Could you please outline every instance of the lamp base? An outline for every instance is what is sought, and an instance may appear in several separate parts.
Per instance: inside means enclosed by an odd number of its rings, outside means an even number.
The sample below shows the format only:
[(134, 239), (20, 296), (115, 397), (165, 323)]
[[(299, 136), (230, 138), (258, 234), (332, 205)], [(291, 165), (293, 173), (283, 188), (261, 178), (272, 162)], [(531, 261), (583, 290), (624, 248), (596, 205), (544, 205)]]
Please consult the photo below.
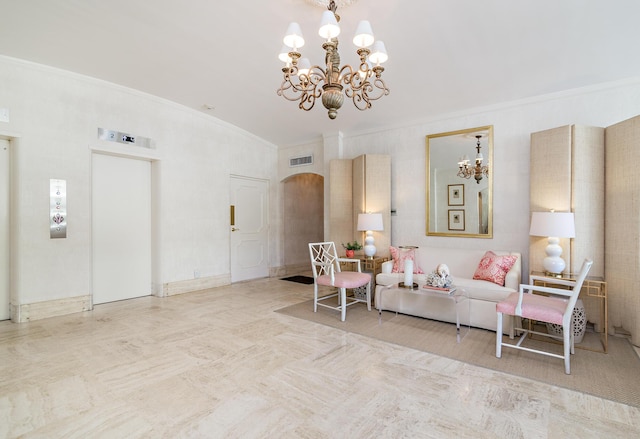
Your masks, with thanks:
[(364, 242), (365, 244), (363, 248), (365, 256), (369, 258), (373, 258), (377, 250), (374, 244), (374, 240), (373, 233), (372, 231), (366, 231), (366, 236)]
[(560, 276), (565, 269), (566, 265), (565, 261), (560, 257), (562, 253), (562, 248), (559, 244), (559, 239), (556, 237), (548, 237), (548, 244), (545, 250), (547, 257), (544, 258), (543, 262), (543, 266), (546, 272), (551, 273), (555, 277)]

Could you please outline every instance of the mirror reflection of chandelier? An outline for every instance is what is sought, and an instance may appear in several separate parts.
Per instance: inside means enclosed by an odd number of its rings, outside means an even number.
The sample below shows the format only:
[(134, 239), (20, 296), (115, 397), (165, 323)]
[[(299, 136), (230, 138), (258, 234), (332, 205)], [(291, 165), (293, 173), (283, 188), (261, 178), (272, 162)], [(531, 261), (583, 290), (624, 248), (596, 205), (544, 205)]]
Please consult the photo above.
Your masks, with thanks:
[(278, 58), (287, 64), (282, 69), (284, 79), (276, 93), (290, 101), (299, 101), (299, 108), (309, 112), (319, 97), (328, 111), (329, 119), (335, 119), (346, 97), (352, 100), (356, 108), (363, 111), (371, 107), (371, 102), (389, 94), (389, 90), (381, 77), (384, 68), (379, 65), (388, 59), (383, 41), (375, 41), (370, 23), (364, 20), (359, 23), (353, 41), (356, 46), (360, 61), (359, 67), (355, 69), (349, 65), (340, 66), (340, 56), (338, 52), (338, 36), (341, 32), (338, 23), (340, 18), (336, 13), (337, 5), (331, 0), (322, 16), (319, 35), (326, 40), (322, 46), (325, 51), (325, 60), (326, 68), (316, 65), (312, 66), (307, 58), (302, 58), (299, 49), (305, 44), (299, 24), (294, 22), (290, 24), (283, 40), (284, 45)]
[(477, 141), (476, 148), (477, 152), (475, 160), (475, 166), (471, 167), (469, 158), (466, 154), (460, 158), (458, 164), (459, 170), (457, 174), (458, 177), (469, 179), (473, 176), (477, 184), (479, 184), (483, 177), (489, 175), (489, 169), (488, 165), (482, 165), (483, 161), (483, 156), (480, 151), (481, 147), (480, 139), (482, 135), (476, 135)]

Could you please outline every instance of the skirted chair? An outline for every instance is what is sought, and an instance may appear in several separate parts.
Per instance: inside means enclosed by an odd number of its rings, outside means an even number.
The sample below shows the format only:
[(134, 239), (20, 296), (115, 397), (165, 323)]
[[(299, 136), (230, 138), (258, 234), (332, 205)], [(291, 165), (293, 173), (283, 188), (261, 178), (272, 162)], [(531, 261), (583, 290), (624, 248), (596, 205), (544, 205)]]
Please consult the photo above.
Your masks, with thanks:
[[(371, 310), (371, 275), (367, 273), (361, 273), (360, 259), (338, 258), (334, 242), (320, 242), (316, 243), (309, 243), (309, 248), (314, 280), (314, 312), (318, 312), (316, 307), (321, 306), (341, 311), (341, 321), (345, 321), (347, 307), (359, 302), (365, 302), (369, 311)], [(366, 300), (346, 296), (346, 290), (365, 286), (366, 288)], [(340, 262), (351, 262), (356, 264), (357, 271), (341, 271)], [(319, 297), (319, 286), (336, 287), (337, 291)], [(324, 302), (333, 299), (331, 304)], [(337, 306), (335, 300), (337, 296)]]
[[(572, 326), (572, 314), (584, 281), (593, 263), (592, 259), (585, 260), (579, 273), (575, 280), (554, 279), (554, 284), (566, 286), (568, 289), (557, 288), (520, 284), (519, 292), (510, 294), (507, 298), (496, 305), (498, 329), (502, 327), (503, 315), (516, 316), (533, 321), (562, 325), (563, 331), (562, 336), (536, 331), (532, 329), (512, 328), (510, 333), (512, 339), (514, 330), (522, 334), (516, 342), (505, 342), (501, 331), (496, 332), (496, 357), (500, 358), (503, 346), (527, 351), (564, 359), (565, 373), (570, 375), (570, 354), (575, 354), (574, 341), (574, 332)], [(528, 334), (535, 334), (561, 340), (563, 344), (563, 355), (521, 346)], [(534, 291), (543, 294), (533, 294)]]

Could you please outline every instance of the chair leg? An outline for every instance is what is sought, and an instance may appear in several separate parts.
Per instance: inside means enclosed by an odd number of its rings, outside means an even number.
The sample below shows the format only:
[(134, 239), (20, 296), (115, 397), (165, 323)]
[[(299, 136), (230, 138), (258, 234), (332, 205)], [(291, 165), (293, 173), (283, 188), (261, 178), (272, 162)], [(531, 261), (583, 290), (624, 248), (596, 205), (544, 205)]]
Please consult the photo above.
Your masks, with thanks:
[(567, 326), (563, 326), (563, 343), (564, 355), (565, 373), (570, 375), (570, 363), (571, 341), (571, 336), (570, 325), (565, 325)]
[(345, 321), (346, 315), (347, 302), (346, 301), (346, 288), (340, 288), (339, 291), (340, 291), (340, 295), (339, 295), (341, 302), (341, 321)]
[(502, 336), (502, 331), (503, 315), (501, 312), (497, 312), (497, 320), (496, 341), (496, 356), (497, 358), (501, 358)]
[(318, 286), (315, 282), (314, 284), (314, 312), (317, 312), (318, 300)]
[(367, 305), (368, 311), (371, 311), (371, 282), (370, 282), (367, 284), (366, 291)]

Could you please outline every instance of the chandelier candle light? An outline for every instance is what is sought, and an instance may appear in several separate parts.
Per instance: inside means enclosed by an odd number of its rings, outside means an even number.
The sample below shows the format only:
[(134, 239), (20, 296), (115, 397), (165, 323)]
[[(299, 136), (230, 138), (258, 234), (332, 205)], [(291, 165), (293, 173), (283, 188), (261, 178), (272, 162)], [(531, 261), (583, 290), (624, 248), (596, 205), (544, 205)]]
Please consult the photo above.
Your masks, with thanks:
[(459, 169), (457, 176), (468, 179), (473, 176), (478, 185), (484, 176), (488, 176), (489, 170), (488, 165), (482, 165), (483, 161), (483, 156), (480, 151), (481, 147), (480, 141), (481, 135), (476, 135), (477, 140), (477, 144), (476, 146), (477, 152), (475, 160), (475, 166), (471, 167), (469, 158), (466, 154), (460, 158), (458, 165)]
[(290, 101), (299, 101), (299, 108), (308, 111), (312, 109), (317, 99), (321, 98), (330, 119), (335, 119), (346, 95), (360, 111), (372, 107), (370, 102), (390, 93), (381, 77), (384, 68), (379, 65), (388, 59), (383, 41), (375, 41), (371, 26), (368, 21), (360, 21), (352, 42), (358, 47), (357, 52), (360, 59), (360, 66), (356, 69), (349, 65), (340, 66), (340, 56), (338, 50), (338, 37), (340, 30), (338, 23), (340, 18), (336, 13), (336, 2), (331, 0), (328, 5), (328, 10), (323, 13), (318, 34), (326, 40), (322, 46), (325, 51), (325, 60), (326, 68), (316, 65), (312, 66), (307, 58), (302, 58), (299, 50), (305, 43), (300, 26), (295, 21), (290, 24), (283, 39), (284, 45), (278, 58), (287, 64), (282, 68), (284, 79), (276, 93)]

